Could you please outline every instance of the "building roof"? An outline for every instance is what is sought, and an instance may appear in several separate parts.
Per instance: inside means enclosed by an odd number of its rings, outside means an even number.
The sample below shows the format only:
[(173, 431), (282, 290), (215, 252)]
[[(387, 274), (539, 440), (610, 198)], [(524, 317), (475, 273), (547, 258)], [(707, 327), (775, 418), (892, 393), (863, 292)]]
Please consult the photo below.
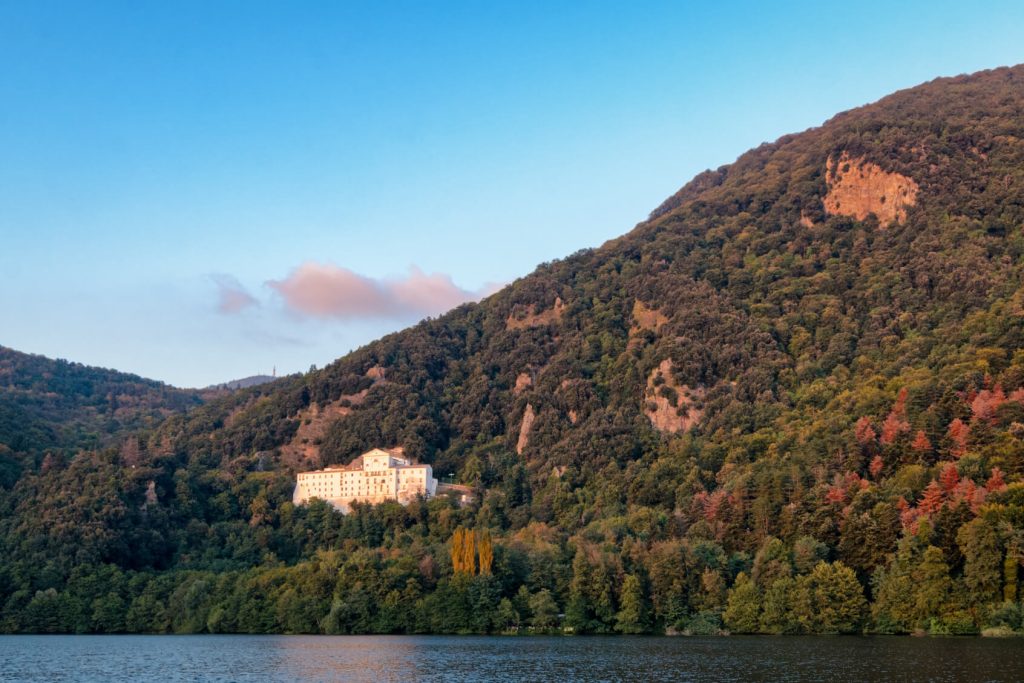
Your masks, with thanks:
[(400, 468), (429, 468), (431, 465), (423, 464), (412, 464), (404, 455), (404, 447), (396, 447), (387, 449), (374, 448), (362, 454), (346, 465), (334, 466), (330, 466), (317, 470), (300, 473), (303, 474), (321, 473), (343, 471), (360, 471), (364, 469), (364, 458), (369, 455), (386, 455), (403, 461), (407, 464), (401, 464), (397, 466)]

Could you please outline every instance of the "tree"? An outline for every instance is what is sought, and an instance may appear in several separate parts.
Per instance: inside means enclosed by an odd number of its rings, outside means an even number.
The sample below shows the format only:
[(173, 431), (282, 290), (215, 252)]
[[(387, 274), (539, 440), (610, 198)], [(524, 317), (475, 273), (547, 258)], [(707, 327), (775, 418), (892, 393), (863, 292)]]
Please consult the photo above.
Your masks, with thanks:
[(950, 424), (947, 430), (947, 437), (950, 442), (950, 454), (958, 459), (966, 453), (966, 445), (969, 432), (969, 427), (960, 419), (956, 418)]
[(792, 613), (792, 600), (796, 585), (796, 581), (790, 577), (784, 577), (777, 580), (769, 587), (764, 596), (764, 602), (759, 621), (760, 631), (771, 634), (784, 634), (799, 633), (800, 625)]
[(454, 574), (472, 575), (476, 573), (476, 537), (474, 533), (460, 526), (454, 531), (450, 550)]
[(869, 472), (873, 478), (877, 480), (884, 468), (884, 462), (881, 455), (875, 455), (870, 464), (869, 468)]
[(1011, 542), (1006, 551), (1003, 563), (1003, 569), (1004, 591), (1003, 598), (1005, 602), (1012, 603), (1016, 603), (1019, 595), (1018, 586), (1018, 578), (1020, 562), (1019, 551), (1015, 543)]
[(964, 581), (971, 603), (977, 605), (984, 605), (996, 602), (1001, 596), (1001, 586), (1003, 555), (1001, 551), (997, 531), (985, 518), (977, 518), (959, 528), (957, 535), (957, 541), (964, 558)]
[(914, 451), (922, 454), (930, 452), (933, 446), (923, 430), (918, 430), (912, 443), (911, 446)]
[(97, 598), (93, 603), (93, 628), (100, 633), (119, 633), (124, 631), (124, 619), (126, 611), (126, 604), (119, 594), (111, 592)]
[(621, 633), (630, 634), (646, 633), (650, 629), (649, 616), (649, 610), (641, 581), (635, 574), (629, 574), (625, 578), (620, 599), (621, 608), (616, 615), (616, 621), (615, 630)]
[(754, 559), (752, 573), (752, 578), (759, 590), (764, 590), (779, 578), (792, 575), (792, 565), (790, 559), (790, 554), (780, 539), (768, 536), (762, 544)]
[(828, 548), (825, 544), (810, 536), (802, 536), (795, 541), (793, 547), (793, 565), (797, 572), (803, 574), (810, 573), (818, 563), (826, 558), (828, 554)]
[(815, 631), (821, 633), (854, 633), (861, 631), (867, 604), (862, 589), (853, 570), (839, 562), (831, 564), (820, 562), (809, 576), (813, 584), (815, 613)]
[(532, 615), (531, 625), (538, 630), (545, 631), (550, 630), (556, 627), (558, 622), (558, 608), (550, 591), (546, 589), (542, 589), (531, 597), (529, 604)]
[(938, 482), (932, 480), (926, 488), (918, 505), (920, 512), (924, 514), (932, 514), (938, 511), (942, 507), (944, 498), (943, 491)]
[(888, 416), (883, 424), (880, 439), (880, 443), (884, 445), (889, 445), (895, 442), (900, 435), (909, 431), (910, 427), (906, 420), (900, 417), (895, 412), (891, 412)]
[(914, 613), (918, 625), (924, 625), (934, 618), (941, 617), (947, 606), (952, 588), (952, 581), (941, 549), (929, 545), (925, 550), (919, 564), (912, 572), (914, 587)]
[(987, 491), (992, 492), (1000, 491), (1006, 488), (1006, 486), (1001, 469), (998, 467), (994, 467), (991, 471), (991, 476), (987, 481), (985, 487)]
[(21, 630), (30, 633), (58, 633), (64, 630), (60, 621), (60, 597), (54, 587), (43, 590), (37, 591), (25, 608), (22, 617)]
[(493, 549), (491, 536), (489, 531), (485, 530), (478, 534), (477, 546), (477, 550), (479, 561), (479, 573), (482, 575), (490, 575), (492, 571), (493, 559)]
[(170, 622), (163, 604), (152, 595), (145, 593), (132, 600), (125, 617), (126, 630), (131, 633), (165, 633), (169, 628)]
[(953, 493), (960, 481), (956, 463), (948, 463), (944, 468), (940, 476), (940, 480), (943, 491), (947, 496)]
[(502, 598), (498, 605), (495, 617), (495, 623), (498, 629), (504, 632), (514, 631), (518, 630), (520, 623), (520, 615), (513, 605), (512, 601), (507, 598)]
[(855, 428), (855, 437), (858, 443), (862, 448), (874, 443), (877, 437), (876, 433), (872, 426), (870, 418), (863, 416), (856, 421)]
[(756, 633), (760, 627), (760, 617), (761, 597), (757, 585), (742, 571), (737, 577), (733, 587), (728, 593), (727, 604), (723, 617), (725, 624), (733, 633)]

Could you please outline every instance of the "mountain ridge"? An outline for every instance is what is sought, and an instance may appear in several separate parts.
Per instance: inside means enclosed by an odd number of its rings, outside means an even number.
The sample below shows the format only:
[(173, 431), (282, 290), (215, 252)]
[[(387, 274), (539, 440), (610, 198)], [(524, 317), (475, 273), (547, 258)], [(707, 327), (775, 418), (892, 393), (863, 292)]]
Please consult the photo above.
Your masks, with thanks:
[[(543, 630), (551, 602), (575, 632), (675, 630), (793, 632), (975, 632), (986, 626), (1024, 627), (1017, 589), (1024, 545), (1024, 234), (1024, 66), (927, 82), (838, 115), (821, 126), (754, 148), (726, 167), (698, 175), (627, 234), (546, 264), (486, 299), (377, 340), (320, 370), (239, 391), (166, 418), (139, 436), (128, 467), (124, 448), (86, 452), (21, 477), (0, 500), (0, 550), (21, 560), (0, 567), (4, 629), (27, 630), (46, 599), (86, 600), (86, 588), (24, 577), (28, 557), (53, 567), (48, 575), (66, 577), (77, 571), (122, 573), (124, 586), (89, 600), (122, 600), (122, 626), (129, 606), (148, 599), (176, 615), (186, 609), (174, 595), (204, 581), (197, 631), (488, 632), (530, 621)], [(347, 462), (372, 445), (393, 446), (476, 489), (476, 503), (463, 509), (450, 500), (362, 508), (343, 518), (320, 504), (295, 509), (288, 501), (294, 472)], [(469, 576), (454, 570), (448, 551), (458, 528), (494, 536), (494, 574)], [(74, 505), (51, 509), (63, 486), (83, 478), (93, 484)], [(129, 588), (127, 571), (143, 576), (151, 594)], [(69, 550), (69, 533), (84, 528), (90, 540)], [(86, 630), (105, 630), (92, 612)]]

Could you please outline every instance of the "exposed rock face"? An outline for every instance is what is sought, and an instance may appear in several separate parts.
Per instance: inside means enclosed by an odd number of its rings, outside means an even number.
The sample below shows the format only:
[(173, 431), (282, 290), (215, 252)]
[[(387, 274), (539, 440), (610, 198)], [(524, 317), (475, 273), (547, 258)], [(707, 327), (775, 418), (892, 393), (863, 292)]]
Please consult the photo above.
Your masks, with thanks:
[(343, 400), (356, 405), (366, 396), (366, 390), (356, 395), (348, 396), (339, 401), (326, 404), (322, 407), (315, 403), (298, 413), (296, 417), (300, 423), (293, 440), (282, 448), (282, 456), (287, 463), (304, 463), (319, 466), (320, 442), (332, 422), (351, 413), (352, 409), (349, 405), (342, 405)]
[(533, 408), (531, 404), (527, 404), (523, 416), (517, 443), (515, 451), (521, 455), (528, 444), (529, 437), (529, 433), (536, 416)]
[(906, 219), (906, 209), (916, 204), (919, 187), (914, 180), (898, 173), (886, 172), (877, 165), (862, 158), (852, 159), (844, 151), (837, 161), (830, 157), (827, 162), (826, 181), (829, 189), (823, 201), (826, 213), (833, 215), (844, 215), (863, 220), (870, 214), (875, 214), (883, 227), (894, 222), (903, 223)]
[(653, 370), (648, 378), (645, 394), (644, 411), (657, 431), (669, 433), (676, 433), (689, 431), (698, 423), (703, 415), (703, 411), (696, 403), (704, 398), (705, 389), (701, 387), (691, 388), (686, 385), (677, 385), (672, 374), (672, 359), (665, 359), (660, 363), (659, 367)]
[(533, 382), (532, 375), (528, 372), (522, 372), (517, 376), (515, 384), (513, 388), (513, 394), (518, 395), (532, 386)]
[[(331, 423), (352, 413), (353, 408), (361, 404), (367, 396), (369, 389), (364, 389), (354, 394), (343, 395), (337, 400), (321, 406), (314, 402), (297, 414), (295, 419), (299, 420), (299, 426), (292, 441), (282, 447), (281, 452), (284, 461), (294, 465), (298, 464), (320, 466), (320, 442), (325, 435)], [(368, 378), (373, 379), (374, 385), (384, 382), (385, 371), (383, 367), (373, 366), (365, 373)]]
[(635, 324), (635, 328), (657, 332), (661, 326), (669, 322), (669, 318), (656, 309), (649, 307), (640, 300), (635, 300), (632, 313)]
[(651, 331), (657, 333), (661, 327), (669, 321), (668, 317), (663, 314), (656, 309), (649, 307), (638, 299), (634, 301), (632, 312), (634, 324), (629, 331), (630, 344), (632, 345), (637, 337), (644, 331)]
[(156, 485), (154, 480), (149, 480), (145, 494), (145, 502), (143, 507), (146, 507), (157, 504), (158, 498), (156, 491)]
[(554, 305), (550, 309), (537, 313), (535, 304), (530, 304), (526, 306), (517, 306), (509, 316), (506, 322), (506, 329), (513, 330), (543, 326), (560, 321), (566, 306), (559, 296), (555, 298)]

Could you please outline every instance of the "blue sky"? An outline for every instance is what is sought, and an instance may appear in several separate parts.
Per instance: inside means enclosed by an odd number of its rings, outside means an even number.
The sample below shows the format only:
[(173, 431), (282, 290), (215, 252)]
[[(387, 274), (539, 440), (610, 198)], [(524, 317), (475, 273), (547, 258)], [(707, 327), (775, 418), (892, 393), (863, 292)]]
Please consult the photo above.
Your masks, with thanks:
[(1024, 61), (1024, 3), (785, 3), (511, 2), (507, 3), (15, 2), (0, 1), (0, 345), (133, 372), (183, 386), (200, 386), (277, 368), (280, 374), (324, 364), (367, 342), (529, 272), (538, 264), (623, 234), (698, 171), (730, 162), (751, 146), (819, 124), (839, 112), (929, 79)]

